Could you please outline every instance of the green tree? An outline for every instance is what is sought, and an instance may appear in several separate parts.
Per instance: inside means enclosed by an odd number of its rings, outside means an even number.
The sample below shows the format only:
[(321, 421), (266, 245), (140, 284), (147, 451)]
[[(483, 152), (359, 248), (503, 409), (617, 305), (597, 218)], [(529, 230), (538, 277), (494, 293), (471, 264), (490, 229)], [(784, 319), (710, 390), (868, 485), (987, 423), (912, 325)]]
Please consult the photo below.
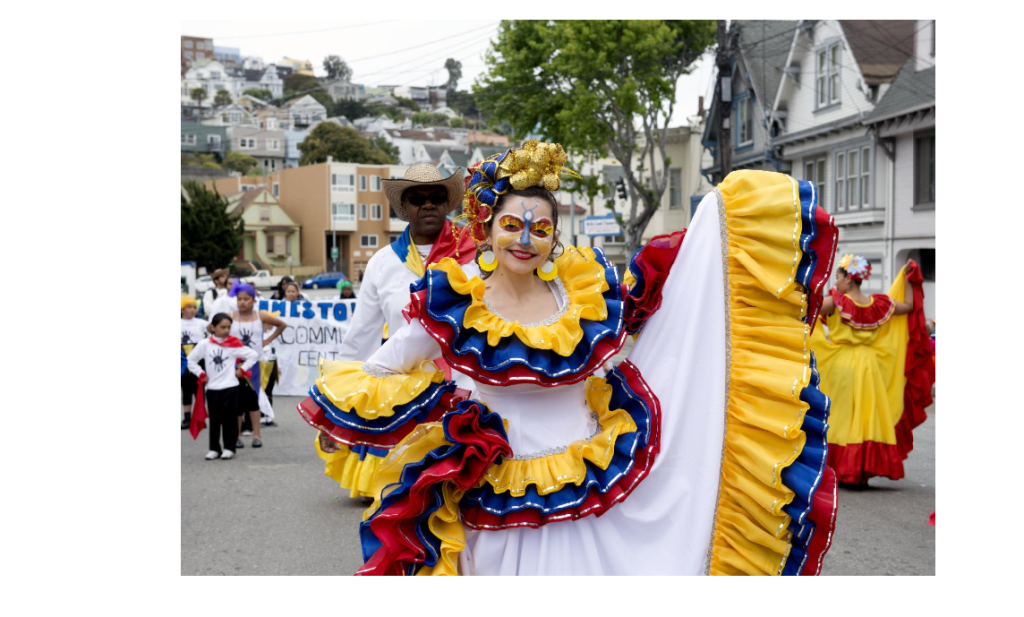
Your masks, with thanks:
[(185, 181), (183, 185), (188, 196), (181, 195), (181, 261), (193, 261), (210, 271), (221, 268), (230, 263), (241, 250), (245, 224), (240, 216), (230, 216), (227, 211), (228, 201), (217, 192), (207, 190), (203, 185), (193, 181)]
[(430, 123), (435, 126), (447, 126), (449, 121), (448, 116), (438, 113), (434, 113), (430, 115)]
[(362, 117), (369, 115), (369, 111), (365, 105), (361, 101), (351, 100), (339, 100), (329, 108), (331, 117), (343, 116), (349, 119), (350, 121)]
[(400, 150), (393, 144), (383, 137), (377, 136), (370, 139), (371, 144), (376, 148), (388, 156), (391, 164), (398, 164), (400, 161)]
[(370, 164), (398, 164), (398, 158), (378, 148), (369, 140), (363, 137), (353, 128), (340, 126), (332, 122), (325, 122), (317, 125), (298, 146), (301, 152), (300, 165), (307, 165), (325, 162), (328, 156), (332, 156), (334, 161)]
[(428, 125), (431, 121), (432, 115), (428, 112), (417, 112), (413, 113), (411, 118), (413, 123), (417, 125)]
[(288, 100), (301, 97), (307, 94), (311, 96), (329, 110), (335, 105), (334, 101), (316, 78), (312, 76), (294, 73), (285, 77), (284, 82), (284, 93), (283, 100)]
[(274, 99), (273, 93), (267, 89), (259, 89), (252, 88), (244, 90), (243, 94), (246, 95), (251, 96), (260, 100), (266, 102), (270, 101)]
[(352, 74), (352, 69), (338, 55), (330, 55), (324, 58), (323, 67), (327, 74), (329, 79), (340, 79), (346, 81), (350, 81)]
[[(642, 21), (638, 20), (576, 20), (570, 21), (503, 21), (499, 27), (498, 38), (486, 55), (487, 73), (473, 86), (479, 103), (499, 121), (507, 122), (517, 139), (539, 130), (546, 139), (560, 143), (572, 155), (615, 156), (623, 166), (631, 201), (623, 229), (628, 252), (638, 248), (642, 234), (658, 206), (668, 181), (668, 173), (656, 174), (651, 170), (667, 168), (666, 141), (679, 77), (692, 71), (694, 62), (716, 42), (716, 22), (709, 20)], [(587, 182), (567, 181), (566, 190), (596, 195), (601, 188), (592, 177)]]
[(223, 162), (223, 167), (244, 174), (248, 173), (251, 169), (257, 166), (258, 162), (254, 157), (237, 151), (232, 151), (227, 154)]
[(396, 96), (394, 97), (398, 102), (399, 106), (412, 110), (414, 112), (420, 111), (421, 109), (417, 103), (411, 99), (403, 97)]
[(448, 93), (454, 92), (458, 82), (462, 76), (462, 63), (452, 58), (448, 58), (445, 63), (444, 67), (448, 72), (449, 76), (446, 85), (446, 89)]
[(449, 120), (449, 125), (453, 128), (461, 128), (465, 126), (463, 119), (457, 117)]
[(190, 98), (196, 102), (198, 106), (197, 118), (201, 120), (202, 118), (202, 102), (208, 97), (206, 90), (200, 87), (190, 90)]
[(227, 90), (221, 89), (216, 92), (213, 102), (214, 106), (222, 106), (229, 105), (233, 102), (230, 94)]

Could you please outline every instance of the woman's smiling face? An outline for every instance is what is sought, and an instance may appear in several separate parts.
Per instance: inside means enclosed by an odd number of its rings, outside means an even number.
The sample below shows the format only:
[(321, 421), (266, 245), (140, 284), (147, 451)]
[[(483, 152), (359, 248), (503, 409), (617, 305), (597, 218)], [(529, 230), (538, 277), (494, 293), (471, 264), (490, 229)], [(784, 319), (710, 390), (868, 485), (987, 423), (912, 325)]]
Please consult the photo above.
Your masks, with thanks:
[(502, 198), (494, 215), (494, 222), (490, 229), (488, 236), (489, 243), (496, 257), (499, 267), (518, 274), (530, 273), (544, 263), (552, 252), (555, 240), (552, 206), (548, 200), (537, 197), (523, 197), (512, 194)]

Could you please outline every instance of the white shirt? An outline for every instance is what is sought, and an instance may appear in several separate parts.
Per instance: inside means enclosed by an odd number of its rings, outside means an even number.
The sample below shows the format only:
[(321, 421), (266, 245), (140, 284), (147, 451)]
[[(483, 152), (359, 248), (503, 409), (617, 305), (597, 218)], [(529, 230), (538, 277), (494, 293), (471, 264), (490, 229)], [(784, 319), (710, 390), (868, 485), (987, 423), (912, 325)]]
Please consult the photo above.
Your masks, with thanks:
[(216, 313), (213, 309), (215, 308), (217, 300), (228, 297), (228, 289), (218, 289), (215, 287), (208, 290), (205, 293), (202, 299), (202, 303), (205, 319), (210, 320)]
[[(389, 337), (408, 325), (402, 313), (410, 301), (410, 285), (420, 279), (398, 257), (389, 244), (372, 256), (367, 265), (362, 285), (356, 300), (353, 318), (342, 343), (339, 359), (348, 361), (367, 360), (381, 345), (382, 334), (385, 321), (389, 327)], [(469, 278), (478, 275), (479, 270), (474, 261), (462, 267)], [(425, 263), (433, 245), (416, 246)]]
[(207, 337), (206, 327), (208, 322), (202, 319), (194, 318), (189, 320), (181, 319), (181, 346), (187, 356), (196, 344)]
[[(205, 387), (209, 390), (221, 390), (238, 386), (238, 380), (235, 374), (236, 358), (243, 358), (241, 368), (247, 372), (258, 360), (258, 355), (249, 348), (244, 346), (235, 348), (222, 346), (211, 343), (209, 339), (204, 339), (197, 344), (188, 356), (188, 369), (197, 377), (203, 374), (203, 370), (199, 365), (199, 360), (205, 360), (206, 372), (208, 381)], [(224, 340), (210, 337), (221, 342)]]

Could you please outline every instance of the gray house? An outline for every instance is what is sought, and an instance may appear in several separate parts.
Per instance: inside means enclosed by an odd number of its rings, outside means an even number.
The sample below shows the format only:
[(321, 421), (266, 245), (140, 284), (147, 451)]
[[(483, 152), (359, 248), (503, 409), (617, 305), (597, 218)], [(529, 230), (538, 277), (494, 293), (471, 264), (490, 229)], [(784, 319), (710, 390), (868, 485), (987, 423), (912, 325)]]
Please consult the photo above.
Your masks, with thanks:
[[(766, 20), (736, 20), (730, 26), (730, 36), (735, 37), (738, 51), (732, 65), (731, 95), (728, 104), (732, 146), (732, 169), (752, 169), (776, 171), (788, 171), (786, 165), (775, 154), (770, 145), (770, 126), (767, 119), (781, 81), (783, 68), (790, 50), (797, 21)], [(712, 165), (701, 171), (716, 184), (724, 178), (720, 164), (719, 138), (716, 119), (723, 112), (717, 89), (710, 106), (710, 113), (701, 142), (711, 153)]]
[(228, 130), (231, 145), (230, 150), (239, 152), (254, 157), (257, 161), (260, 168), (268, 173), (272, 173), (283, 169), (286, 153), (285, 130), (266, 130), (257, 128), (231, 127)]

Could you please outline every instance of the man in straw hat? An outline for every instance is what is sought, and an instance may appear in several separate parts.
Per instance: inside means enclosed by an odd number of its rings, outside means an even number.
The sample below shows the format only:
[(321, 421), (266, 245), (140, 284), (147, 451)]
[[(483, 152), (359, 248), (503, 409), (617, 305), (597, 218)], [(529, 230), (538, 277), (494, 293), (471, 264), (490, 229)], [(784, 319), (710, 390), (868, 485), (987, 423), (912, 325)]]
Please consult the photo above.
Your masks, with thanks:
[[(474, 260), (476, 247), (468, 234), (461, 234), (458, 242), (452, 232), (452, 223), (446, 218), (463, 200), (465, 186), (461, 167), (448, 178), (443, 178), (438, 170), (430, 163), (410, 166), (403, 179), (383, 179), (384, 192), (395, 215), (409, 223), (402, 235), (394, 242), (374, 254), (367, 264), (352, 321), (345, 336), (337, 359), (342, 361), (367, 360), (381, 345), (386, 326), (392, 335), (407, 324), (401, 312), (410, 302), (410, 285), (424, 276), (426, 267), (449, 256), (458, 260), (470, 278), (480, 272)], [(325, 473), (350, 490), (352, 496), (372, 496), (372, 472), (386, 452), (364, 447), (347, 447), (336, 443), (322, 432), (318, 440), (318, 453), (326, 462)]]
[(229, 270), (225, 268), (221, 268), (214, 271), (210, 276), (214, 286), (205, 292), (202, 301), (203, 316), (208, 320), (212, 319), (214, 314), (213, 309), (215, 301), (222, 297), (227, 297), (229, 289), (227, 285)]

